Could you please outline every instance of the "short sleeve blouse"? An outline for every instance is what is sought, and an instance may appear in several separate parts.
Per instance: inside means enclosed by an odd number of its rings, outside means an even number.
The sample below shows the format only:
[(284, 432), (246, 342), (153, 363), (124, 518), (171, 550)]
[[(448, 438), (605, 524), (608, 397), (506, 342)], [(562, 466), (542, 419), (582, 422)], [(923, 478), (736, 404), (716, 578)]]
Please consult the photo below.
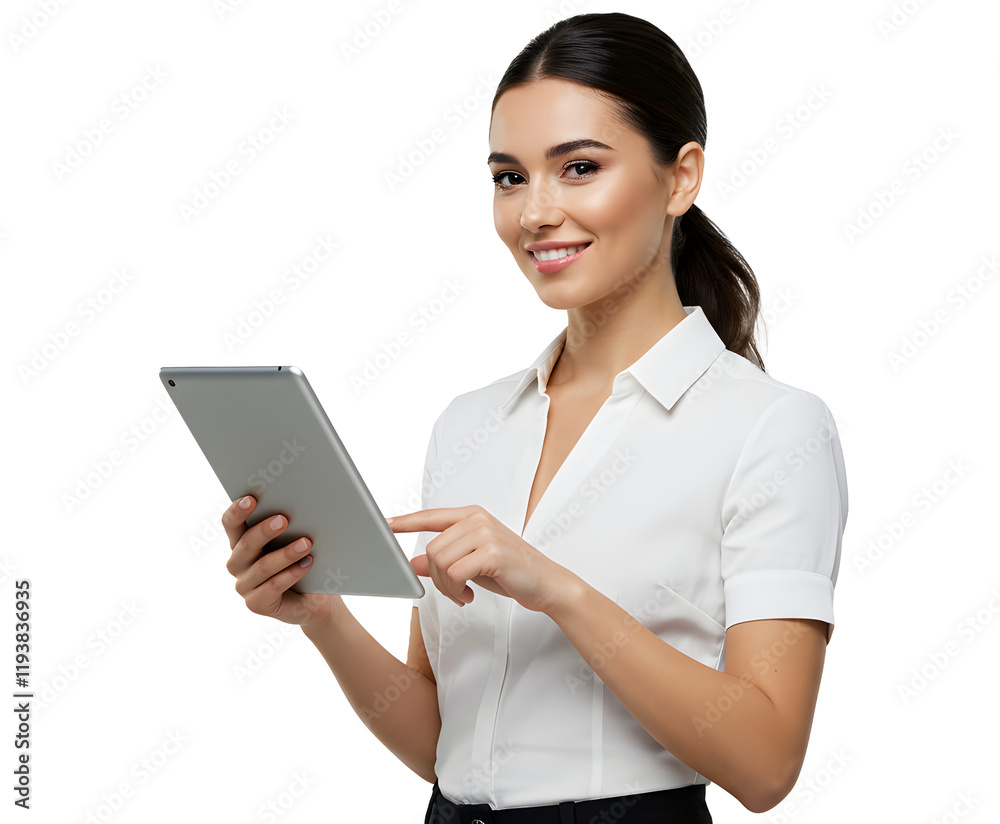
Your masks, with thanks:
[[(813, 618), (834, 626), (833, 599), (848, 508), (846, 474), (839, 436), (829, 408), (818, 396), (775, 380), (748, 360), (727, 350), (700, 306), (684, 306), (687, 316), (614, 380), (612, 392), (550, 482), (524, 530), (525, 540), (610, 598), (667, 643), (709, 667), (724, 670), (726, 629), (737, 623), (762, 619)], [(615, 796), (709, 782), (657, 743), (620, 703), (550, 618), (472, 583), (474, 602), (460, 608), (430, 585), (414, 603), (437, 686), (442, 725), (435, 768), (441, 793), (458, 803), (487, 803), (502, 808)], [(528, 368), (455, 398), (437, 417), (428, 446), (423, 483), (422, 508), (480, 505), (519, 535), (547, 426), (546, 381), (567, 337), (564, 328)], [(421, 555), (435, 533), (421, 532), (412, 555)], [(670, 701), (670, 684), (663, 684), (663, 701)]]

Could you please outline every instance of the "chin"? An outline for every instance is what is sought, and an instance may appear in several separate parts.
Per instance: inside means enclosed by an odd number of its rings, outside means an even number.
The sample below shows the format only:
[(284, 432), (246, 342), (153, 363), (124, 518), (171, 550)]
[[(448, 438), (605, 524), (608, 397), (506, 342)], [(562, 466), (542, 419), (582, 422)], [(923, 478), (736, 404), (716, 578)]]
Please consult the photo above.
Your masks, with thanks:
[(580, 294), (579, 290), (571, 287), (563, 288), (547, 283), (540, 285), (534, 284), (537, 296), (548, 307), (557, 310), (566, 310), (578, 308), (600, 300), (600, 297), (595, 298), (591, 295)]

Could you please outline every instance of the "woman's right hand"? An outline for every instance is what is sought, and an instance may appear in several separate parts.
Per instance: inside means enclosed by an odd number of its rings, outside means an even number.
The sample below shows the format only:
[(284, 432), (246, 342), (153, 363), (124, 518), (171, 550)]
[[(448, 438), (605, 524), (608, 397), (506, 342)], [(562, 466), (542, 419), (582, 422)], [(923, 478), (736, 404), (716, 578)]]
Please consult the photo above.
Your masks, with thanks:
[[(248, 528), (244, 524), (257, 505), (256, 499), (249, 495), (233, 502), (222, 515), (222, 523), (229, 538), (232, 553), (227, 563), (227, 570), (236, 577), (236, 590), (244, 599), (248, 608), (254, 613), (271, 617), (286, 623), (300, 625), (304, 628), (328, 623), (333, 617), (336, 599), (342, 601), (341, 595), (320, 593), (300, 593), (289, 588), (307, 572), (313, 557), (307, 554), (312, 543), (305, 537), (272, 551), (262, 552), (264, 545), (287, 528), (288, 519), (279, 515)], [(241, 501), (250, 503), (246, 509), (240, 507)], [(306, 558), (306, 566), (299, 565)]]

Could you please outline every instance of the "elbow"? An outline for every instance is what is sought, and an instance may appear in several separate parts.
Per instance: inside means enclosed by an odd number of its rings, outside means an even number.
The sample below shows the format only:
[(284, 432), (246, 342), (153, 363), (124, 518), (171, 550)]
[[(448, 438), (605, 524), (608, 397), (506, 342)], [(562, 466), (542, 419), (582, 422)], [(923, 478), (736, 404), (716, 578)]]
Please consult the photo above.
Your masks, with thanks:
[(759, 814), (771, 810), (787, 797), (796, 783), (801, 767), (801, 759), (795, 759), (780, 766), (774, 766), (765, 770), (756, 770), (748, 778), (746, 787), (736, 797), (745, 808), (751, 812)]
[(790, 792), (792, 786), (784, 785), (767, 785), (762, 782), (743, 793), (737, 797), (741, 804), (749, 811), (758, 814), (766, 812), (777, 806)]
[(759, 814), (766, 812), (774, 808), (788, 794), (789, 790), (775, 790), (756, 786), (753, 790), (738, 797), (738, 799), (744, 807), (752, 813)]
[(418, 756), (411, 758), (406, 758), (401, 754), (397, 754), (401, 761), (415, 774), (426, 781), (430, 784), (434, 784), (437, 780), (436, 771), (436, 757), (424, 758)]

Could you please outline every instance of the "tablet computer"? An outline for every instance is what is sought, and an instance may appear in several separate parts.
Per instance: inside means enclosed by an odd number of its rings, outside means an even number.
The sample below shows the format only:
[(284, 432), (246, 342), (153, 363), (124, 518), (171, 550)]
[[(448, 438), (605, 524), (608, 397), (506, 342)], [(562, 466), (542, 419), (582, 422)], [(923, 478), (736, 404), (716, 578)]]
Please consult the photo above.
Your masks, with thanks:
[(293, 366), (245, 367), (163, 367), (159, 371), (161, 382), (232, 501), (250, 493), (259, 504), (246, 521), (248, 527), (281, 513), (288, 518), (288, 527), (263, 547), (266, 553), (304, 536), (312, 541), (313, 564), (291, 588), (303, 592), (419, 598), (425, 590), (302, 371)]

